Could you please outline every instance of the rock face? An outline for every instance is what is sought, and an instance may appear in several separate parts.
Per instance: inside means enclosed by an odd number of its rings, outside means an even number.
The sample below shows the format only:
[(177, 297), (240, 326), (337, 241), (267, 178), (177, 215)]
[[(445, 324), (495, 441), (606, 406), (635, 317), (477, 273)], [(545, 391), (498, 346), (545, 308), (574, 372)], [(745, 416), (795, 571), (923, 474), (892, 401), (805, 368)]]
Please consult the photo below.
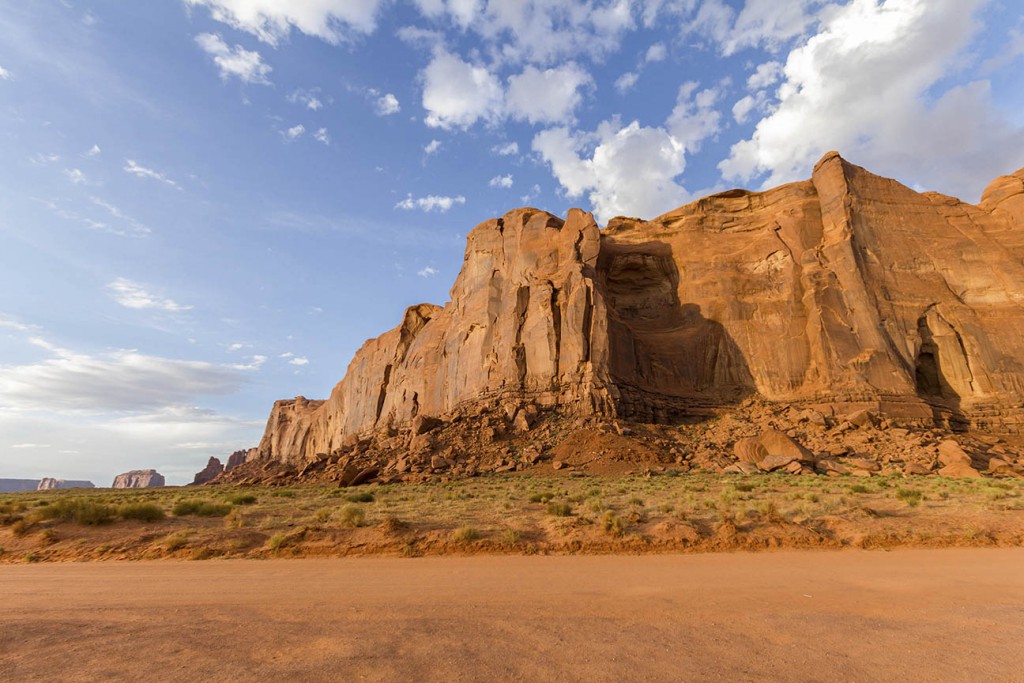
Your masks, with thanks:
[(38, 489), (39, 480), (33, 479), (0, 479), (0, 493), (18, 492), (25, 491), (33, 491)]
[(201, 485), (207, 483), (219, 475), (224, 471), (224, 467), (219, 459), (215, 457), (211, 457), (208, 462), (205, 468), (196, 474), (191, 485)]
[(133, 470), (116, 476), (111, 487), (117, 489), (161, 487), (165, 486), (165, 477), (153, 469), (148, 469), (144, 470)]
[[(411, 435), (412, 422), (419, 417), (451, 423), (465, 416), (502, 415), (503, 424), (483, 429), (487, 440), (505, 428), (528, 431), (537, 411), (667, 424), (753, 399), (799, 407), (820, 422), (864, 410), (894, 423), (1020, 431), (1024, 414), (1024, 170), (994, 181), (977, 207), (934, 193), (919, 194), (895, 181), (878, 177), (830, 152), (816, 166), (811, 179), (759, 193), (735, 190), (704, 198), (649, 221), (617, 217), (602, 232), (590, 214), (573, 209), (565, 220), (534, 209), (518, 209), (478, 225), (469, 235), (464, 264), (445, 307), (423, 304), (408, 309), (399, 327), (363, 344), (327, 401), (296, 399), (275, 402), (262, 443), (244, 459), (301, 465), (367, 440), (405, 439), (410, 451), (431, 451), (431, 433)], [(740, 460), (759, 463), (765, 452), (805, 464), (808, 458), (774, 438), (737, 447)]]
[(76, 480), (65, 480), (53, 478), (44, 478), (38, 481), (37, 490), (47, 490), (77, 488), (95, 488), (94, 484), (90, 481)]

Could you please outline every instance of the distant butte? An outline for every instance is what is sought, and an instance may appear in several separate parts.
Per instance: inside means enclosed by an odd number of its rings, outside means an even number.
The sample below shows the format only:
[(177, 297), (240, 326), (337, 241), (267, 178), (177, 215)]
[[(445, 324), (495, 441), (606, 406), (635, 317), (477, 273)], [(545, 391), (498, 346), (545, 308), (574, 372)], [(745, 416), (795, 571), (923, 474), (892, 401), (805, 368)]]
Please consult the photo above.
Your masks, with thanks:
[[(1024, 415), (1024, 170), (994, 180), (977, 206), (935, 193), (919, 193), (893, 180), (877, 176), (830, 152), (815, 167), (811, 179), (760, 192), (733, 190), (699, 200), (653, 219), (615, 218), (601, 231), (590, 214), (573, 208), (565, 219), (526, 207), (482, 223), (470, 232), (463, 266), (445, 306), (422, 304), (408, 308), (399, 327), (363, 344), (327, 401), (286, 400), (275, 402), (261, 443), (218, 480), (253, 481), (310, 477), (335, 481), (517, 470), (535, 466), (615, 472), (617, 462), (643, 467), (745, 471), (769, 462), (794, 473), (902, 471), (923, 474), (952, 466), (939, 460), (939, 446), (947, 440), (967, 458), (967, 469), (1021, 474), (1020, 452), (1000, 439), (977, 440), (965, 433), (1020, 433)], [(884, 430), (885, 438), (851, 438), (864, 430)], [(805, 444), (784, 447), (794, 433)]]

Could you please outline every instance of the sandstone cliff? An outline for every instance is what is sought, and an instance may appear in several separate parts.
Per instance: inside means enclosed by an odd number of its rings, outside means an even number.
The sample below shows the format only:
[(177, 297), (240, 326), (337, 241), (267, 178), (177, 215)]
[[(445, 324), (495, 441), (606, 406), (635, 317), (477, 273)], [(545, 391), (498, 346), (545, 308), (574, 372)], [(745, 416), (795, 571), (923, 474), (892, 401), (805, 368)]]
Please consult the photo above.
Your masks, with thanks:
[(408, 309), (399, 327), (363, 344), (327, 401), (296, 399), (275, 402), (263, 439), (245, 460), (301, 465), (371, 438), (394, 450), (431, 450), (411, 427), (417, 417), (453, 422), (465, 416), (499, 415), (503, 427), (527, 429), (539, 411), (667, 424), (752, 400), (808, 408), (828, 417), (867, 407), (884, 418), (908, 424), (1019, 431), (1024, 412), (1024, 170), (994, 181), (978, 206), (933, 193), (920, 194), (895, 181), (878, 177), (830, 152), (816, 165), (811, 179), (763, 192), (731, 191), (702, 199), (649, 221), (618, 217), (601, 231), (590, 214), (573, 209), (565, 220), (534, 209), (518, 209), (479, 225), (469, 234), (464, 264), (445, 307), (423, 304)]
[(112, 484), (112, 488), (118, 489), (133, 488), (143, 488), (160, 487), (165, 486), (165, 477), (153, 469), (148, 469), (144, 470), (134, 470), (117, 475)]
[(38, 481), (37, 490), (50, 490), (76, 488), (95, 488), (94, 484), (90, 481), (78, 480), (66, 480), (47, 477)]

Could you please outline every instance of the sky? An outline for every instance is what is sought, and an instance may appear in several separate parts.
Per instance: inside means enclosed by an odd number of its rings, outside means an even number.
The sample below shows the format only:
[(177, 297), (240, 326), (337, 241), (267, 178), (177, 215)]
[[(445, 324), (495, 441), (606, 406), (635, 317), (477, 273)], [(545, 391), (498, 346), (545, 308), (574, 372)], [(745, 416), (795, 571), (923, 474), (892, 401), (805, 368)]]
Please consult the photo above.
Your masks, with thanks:
[(173, 484), (186, 484), (208, 459), (258, 444), (273, 400), (301, 395), (325, 399), (362, 342), (399, 324), (405, 307), (422, 302), (444, 303), (462, 262), (466, 236), (476, 224), (521, 205), (563, 214), (572, 206), (593, 211), (601, 225), (618, 214), (650, 218), (710, 193), (736, 187), (759, 189), (809, 177), (814, 162), (832, 148), (873, 172), (975, 202), (991, 179), (1024, 166), (1024, 5), (1018, 0), (287, 0), (0, 0), (0, 477), (88, 479), (107, 487), (119, 471), (155, 467)]

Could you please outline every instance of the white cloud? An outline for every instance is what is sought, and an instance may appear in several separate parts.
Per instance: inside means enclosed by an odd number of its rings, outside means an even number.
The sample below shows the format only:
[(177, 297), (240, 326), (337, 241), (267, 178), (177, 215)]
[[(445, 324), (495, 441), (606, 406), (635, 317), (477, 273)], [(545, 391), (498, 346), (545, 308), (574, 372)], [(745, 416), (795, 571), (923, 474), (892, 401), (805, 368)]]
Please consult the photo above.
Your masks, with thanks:
[(593, 135), (574, 135), (564, 127), (542, 131), (534, 138), (533, 147), (551, 167), (553, 173), (569, 197), (578, 197), (586, 193), (599, 220), (604, 222), (617, 215), (652, 217), (673, 209), (689, 198), (688, 192), (674, 180), (686, 169), (686, 146), (662, 128), (641, 127), (637, 121), (623, 127), (613, 120), (600, 125)]
[(275, 45), (285, 39), (294, 28), (303, 33), (333, 43), (339, 43), (353, 33), (369, 34), (375, 29), (377, 13), (384, 0), (289, 0), (285, 3), (278, 0), (184, 0), (188, 6), (207, 6), (214, 19), (257, 36), (260, 40)]
[(442, 145), (441, 141), (434, 139), (424, 146), (424, 150), (425, 154), (430, 155), (437, 153), (441, 149)]
[(729, 157), (718, 166), (727, 178), (746, 181), (766, 172), (768, 186), (809, 176), (812, 163), (831, 148), (876, 172), (972, 200), (992, 177), (1019, 165), (1019, 150), (1024, 148), (1024, 130), (1011, 124), (994, 108), (987, 80), (951, 87), (943, 85), (978, 28), (975, 12), (985, 4), (982, 0), (853, 0), (847, 5), (833, 9), (824, 19), (819, 32), (788, 54), (783, 79), (770, 113), (758, 123), (752, 137), (733, 146)]
[(662, 43), (655, 43), (648, 48), (645, 57), (646, 62), (650, 63), (663, 61), (667, 56), (667, 47)]
[(16, 444), (12, 444), (7, 447), (14, 449), (47, 449), (53, 447), (49, 444), (27, 443), (20, 443)]
[(301, 124), (298, 124), (289, 128), (283, 132), (284, 137), (289, 140), (295, 140), (301, 137), (306, 131), (305, 126)]
[(752, 112), (762, 108), (766, 102), (767, 99), (765, 91), (760, 91), (755, 95), (749, 95), (742, 98), (734, 104), (732, 111), (733, 117), (736, 122), (742, 124), (746, 123)]
[(11, 80), (12, 76), (11, 72), (4, 67), (0, 66), (0, 80)]
[(618, 48), (622, 35), (634, 26), (631, 0), (523, 0), (515, 2), (484, 2), (480, 0), (413, 0), (423, 15), (436, 21), (446, 21), (459, 31), (471, 31), (480, 37), (495, 60), (507, 62), (528, 62), (543, 65), (554, 63), (566, 57), (578, 58), (582, 56), (596, 59)]
[(703, 141), (716, 135), (721, 130), (721, 115), (716, 106), (721, 94), (719, 88), (708, 88), (698, 91), (699, 84), (691, 81), (681, 85), (677, 97), (677, 104), (668, 118), (666, 125), (669, 132), (691, 154), (699, 151)]
[(287, 97), (288, 101), (294, 104), (300, 104), (313, 111), (318, 111), (324, 106), (319, 97), (320, 88), (316, 88), (309, 90), (300, 89), (296, 90)]
[(30, 162), (35, 165), (42, 166), (57, 162), (61, 159), (60, 155), (53, 153), (49, 154), (37, 153), (30, 157)]
[(146, 178), (156, 180), (180, 190), (180, 186), (174, 181), (170, 179), (162, 173), (156, 171), (138, 164), (133, 160), (126, 158), (123, 170), (126, 172), (141, 178)]
[(84, 155), (88, 157), (93, 157), (97, 156), (101, 154), (101, 149), (98, 145), (94, 144)]
[(782, 65), (776, 61), (770, 61), (757, 66), (755, 72), (747, 79), (747, 88), (751, 91), (761, 90), (775, 84), (781, 78), (783, 70)]
[(524, 205), (528, 205), (535, 199), (540, 195), (541, 189), (538, 184), (534, 184), (529, 193), (520, 197)]
[(454, 196), (456, 197), (428, 195), (424, 197), (414, 198), (410, 193), (407, 198), (397, 203), (395, 208), (406, 210), (411, 210), (418, 209), (425, 212), (437, 211), (443, 213), (449, 211), (455, 204), (465, 204), (466, 200), (464, 196)]
[(508, 114), (513, 118), (527, 121), (532, 124), (543, 123), (566, 123), (572, 119), (575, 110), (582, 101), (581, 89), (594, 85), (591, 77), (584, 69), (573, 62), (569, 62), (556, 68), (540, 70), (532, 66), (526, 66), (521, 74), (510, 76), (506, 100)]
[(49, 412), (74, 411), (142, 411), (191, 401), (202, 395), (224, 395), (236, 392), (243, 384), (244, 376), (233, 368), (196, 361), (182, 361), (141, 354), (136, 351), (122, 350), (98, 356), (65, 351), (57, 357), (25, 365), (0, 366), (0, 406), (15, 410), (41, 410)]
[(144, 286), (124, 278), (118, 278), (106, 286), (116, 302), (125, 307), (135, 309), (153, 309), (171, 312), (180, 312), (192, 309), (193, 306), (181, 305), (168, 298), (161, 297), (146, 290)]
[(513, 176), (510, 174), (502, 176), (496, 176), (489, 181), (489, 186), (493, 188), (511, 188), (513, 184)]
[(492, 121), (498, 117), (503, 107), (503, 89), (497, 77), (482, 66), (475, 66), (443, 50), (438, 50), (422, 74), (423, 84), (422, 104), (427, 113), (426, 122), (428, 126), (444, 128), (467, 128), (479, 120)]
[(96, 206), (105, 210), (109, 215), (122, 223), (122, 228), (113, 228), (106, 226), (109, 232), (125, 236), (144, 236), (152, 233), (149, 228), (130, 216), (126, 214), (118, 207), (97, 197), (90, 197), (91, 203)]
[(723, 55), (730, 56), (743, 49), (760, 47), (772, 52), (777, 51), (789, 41), (805, 33), (816, 20), (815, 10), (823, 4), (822, 0), (747, 0), (739, 14), (722, 0), (704, 0), (690, 22), (685, 27), (685, 32), (702, 37), (707, 36), (716, 41)]
[(233, 47), (228, 46), (219, 34), (203, 33), (194, 38), (198, 45), (211, 57), (218, 68), (221, 80), (227, 80), (231, 77), (236, 77), (245, 83), (260, 84), (269, 84), (268, 74), (273, 70), (269, 65), (263, 62), (259, 52), (247, 50), (237, 44)]
[(316, 130), (313, 136), (315, 140), (325, 145), (329, 146), (331, 141), (329, 133), (326, 127), (322, 127)]
[(401, 111), (400, 103), (395, 95), (390, 92), (379, 97), (375, 102), (375, 111), (378, 116), (386, 116), (395, 114)]
[(439, 271), (429, 266), (427, 266), (417, 272), (417, 275), (424, 278), (428, 278), (437, 275)]
[(633, 88), (639, 79), (639, 73), (635, 72), (626, 72), (614, 81), (614, 87), (620, 94), (624, 94)]
[(280, 354), (279, 355), (280, 358), (290, 358), (296, 355), (292, 352), (285, 352)]
[(64, 173), (73, 184), (87, 184), (88, 181), (85, 175), (80, 169), (75, 168), (73, 169), (65, 169)]
[(265, 355), (253, 355), (248, 363), (242, 363), (234, 364), (230, 367), (234, 369), (249, 372), (258, 370), (266, 362), (267, 358)]
[(299, 366), (306, 366), (309, 362), (308, 358), (304, 357), (294, 357), (287, 362), (292, 365)]
[(512, 141), (506, 144), (495, 146), (492, 150), (494, 153), (500, 156), (513, 156), (519, 154), (519, 147), (517, 142)]

